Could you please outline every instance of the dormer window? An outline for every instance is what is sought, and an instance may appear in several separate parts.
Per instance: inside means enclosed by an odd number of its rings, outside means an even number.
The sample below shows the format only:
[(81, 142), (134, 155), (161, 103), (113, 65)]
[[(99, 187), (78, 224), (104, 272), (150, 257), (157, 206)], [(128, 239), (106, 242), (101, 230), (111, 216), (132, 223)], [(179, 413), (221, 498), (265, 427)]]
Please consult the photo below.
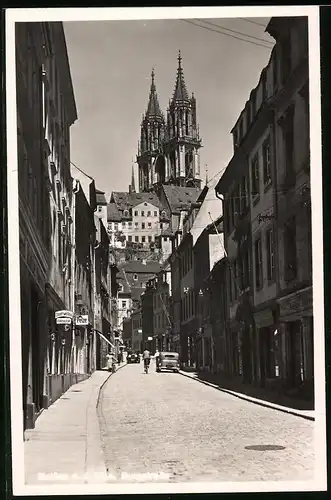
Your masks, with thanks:
[(98, 212), (102, 212), (102, 206), (98, 206)]
[(125, 216), (123, 217), (128, 217), (129, 215), (129, 211), (128, 210), (124, 210), (123, 215)]
[(166, 216), (166, 213), (164, 209), (161, 213), (161, 216), (164, 217)]
[(138, 280), (138, 276), (139, 275), (135, 274), (133, 276), (134, 281), (137, 281)]

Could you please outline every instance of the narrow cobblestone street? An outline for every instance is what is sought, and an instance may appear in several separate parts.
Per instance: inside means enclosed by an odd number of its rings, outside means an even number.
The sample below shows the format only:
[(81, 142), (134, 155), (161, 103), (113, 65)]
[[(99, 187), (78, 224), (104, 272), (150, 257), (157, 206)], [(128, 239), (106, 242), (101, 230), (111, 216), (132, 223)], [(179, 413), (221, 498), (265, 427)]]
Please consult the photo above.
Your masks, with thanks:
[[(149, 375), (143, 374), (143, 365), (129, 365), (108, 380), (101, 392), (98, 413), (101, 429), (101, 437), (107, 468), (110, 475), (122, 476), (128, 473), (129, 481), (136, 475), (146, 475), (146, 482), (149, 474), (167, 475), (170, 481), (290, 481), (309, 480), (313, 478), (314, 464), (314, 422), (256, 405), (236, 398), (177, 374), (155, 372), (155, 364), (151, 363)], [(276, 445), (284, 448), (276, 450), (262, 451), (247, 448), (255, 445)]]

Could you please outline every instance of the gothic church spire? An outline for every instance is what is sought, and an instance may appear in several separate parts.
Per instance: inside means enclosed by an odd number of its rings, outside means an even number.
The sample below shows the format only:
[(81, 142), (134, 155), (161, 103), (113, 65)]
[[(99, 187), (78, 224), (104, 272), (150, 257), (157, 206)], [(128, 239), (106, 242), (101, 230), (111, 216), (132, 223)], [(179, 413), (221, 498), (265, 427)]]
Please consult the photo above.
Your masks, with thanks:
[(181, 63), (182, 59), (180, 50), (179, 49), (178, 62), (177, 75), (174, 93), (173, 96), (173, 101), (188, 101), (189, 99), (188, 93), (185, 82), (184, 78), (183, 69)]
[(146, 118), (148, 119), (156, 117), (157, 118), (163, 118), (163, 115), (160, 107), (156, 90), (155, 81), (155, 76), (154, 69), (152, 69), (151, 77), (152, 79), (150, 90), (149, 101), (146, 114)]

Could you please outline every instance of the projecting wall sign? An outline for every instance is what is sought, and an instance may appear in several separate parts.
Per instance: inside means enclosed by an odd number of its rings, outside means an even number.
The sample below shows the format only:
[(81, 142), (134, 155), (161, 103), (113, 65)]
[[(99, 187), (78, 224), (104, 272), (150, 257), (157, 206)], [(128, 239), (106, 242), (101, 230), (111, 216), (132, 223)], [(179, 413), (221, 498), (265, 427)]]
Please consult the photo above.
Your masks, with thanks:
[(77, 317), (76, 315), (75, 322), (76, 326), (87, 326), (89, 323), (88, 319), (88, 315), (78, 315)]

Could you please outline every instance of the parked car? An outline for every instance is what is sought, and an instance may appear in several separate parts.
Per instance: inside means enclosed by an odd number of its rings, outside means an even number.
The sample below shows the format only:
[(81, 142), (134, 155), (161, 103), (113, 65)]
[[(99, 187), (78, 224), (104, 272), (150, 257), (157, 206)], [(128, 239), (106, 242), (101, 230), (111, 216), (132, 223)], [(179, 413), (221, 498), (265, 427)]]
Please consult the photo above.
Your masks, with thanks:
[(127, 363), (140, 363), (140, 356), (138, 354), (134, 353), (129, 353), (127, 356)]
[(157, 364), (156, 369), (157, 372), (161, 372), (163, 370), (169, 370), (178, 373), (180, 369), (179, 354), (175, 352), (160, 352), (159, 355)]

